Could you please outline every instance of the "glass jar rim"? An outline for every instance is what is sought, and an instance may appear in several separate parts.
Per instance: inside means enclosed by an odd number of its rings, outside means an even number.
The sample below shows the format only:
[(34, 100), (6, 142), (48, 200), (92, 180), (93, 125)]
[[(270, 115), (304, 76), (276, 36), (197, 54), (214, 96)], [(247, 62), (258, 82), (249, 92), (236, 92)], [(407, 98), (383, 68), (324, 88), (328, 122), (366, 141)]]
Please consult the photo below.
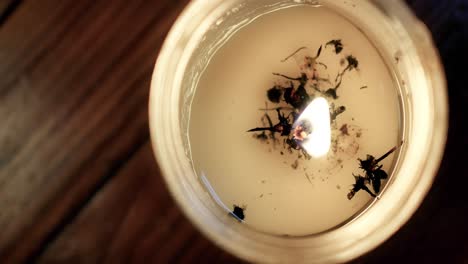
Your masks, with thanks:
[[(216, 16), (232, 7), (236, 0), (205, 1), (195, 0), (188, 5), (172, 28), (161, 50), (152, 78), (149, 107), (151, 138), (155, 155), (168, 187), (176, 201), (189, 219), (206, 235), (217, 244), (238, 256), (252, 261), (273, 262), (285, 261), (294, 254), (299, 254), (298, 261), (336, 261), (340, 262), (350, 260), (376, 247), (398, 230), (416, 210), (430, 188), (442, 158), (448, 127), (448, 108), (445, 79), (440, 61), (428, 31), (414, 16), (402, 1), (388, 1), (380, 0), (368, 1), (398, 25), (407, 25), (403, 28), (412, 43), (417, 43), (416, 51), (431, 90), (426, 103), (435, 110), (428, 114), (427, 146), (422, 154), (425, 158), (418, 163), (418, 177), (413, 179), (411, 189), (406, 190), (405, 201), (399, 201), (399, 206), (393, 205), (393, 217), (382, 226), (374, 228), (364, 236), (358, 232), (359, 228), (348, 228), (347, 233), (348, 239), (344, 240), (338, 236), (343, 234), (334, 232), (320, 235), (314, 238), (291, 238), (279, 237), (272, 240), (270, 236), (257, 233), (244, 227), (226, 225), (219, 222), (219, 216), (214, 215), (203, 203), (199, 195), (204, 191), (202, 187), (186, 182), (191, 178), (198, 181), (190, 163), (187, 158), (181, 139), (180, 120), (180, 91), (183, 75), (193, 51), (204, 34), (215, 21)], [(313, 245), (316, 250), (304, 253), (303, 249)], [(389, 203), (382, 202), (377, 206), (384, 207)], [(417, 146), (412, 146), (414, 157)], [(332, 246), (329, 243), (340, 240)], [(381, 218), (374, 213), (373, 218)], [(316, 254), (319, 248), (322, 254)]]

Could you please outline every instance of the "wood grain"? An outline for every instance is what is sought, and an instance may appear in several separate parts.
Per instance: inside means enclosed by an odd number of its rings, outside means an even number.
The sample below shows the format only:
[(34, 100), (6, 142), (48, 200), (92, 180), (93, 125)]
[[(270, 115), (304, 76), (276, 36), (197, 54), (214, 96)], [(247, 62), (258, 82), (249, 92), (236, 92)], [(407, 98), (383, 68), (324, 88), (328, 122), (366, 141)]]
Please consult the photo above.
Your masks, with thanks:
[(0, 133), (2, 150), (0, 160), (0, 228), (3, 232), (0, 238), (0, 259), (13, 263), (22, 261), (33, 254), (51, 232), (92, 194), (98, 183), (114, 175), (116, 171), (148, 137), (147, 110), (149, 80), (158, 50), (169, 27), (187, 1), (131, 1), (113, 1), (111, 6), (108, 1), (58, 1), (27, 1), (22, 3), (0, 31), (0, 48), (2, 63), (0, 69), (1, 80), (0, 85), (0, 117), (5, 128)]
[(201, 263), (232, 263), (239, 262), (217, 248), (204, 238), (182, 215), (180, 211), (173, 203), (155, 164), (150, 145), (148, 141), (118, 174), (109, 185), (102, 189), (71, 225), (67, 227), (57, 240), (53, 242), (39, 259), (37, 263), (189, 263), (195, 261)]
[(0, 26), (6, 21), (19, 5), (22, 2), (19, 0), (1, 0), (0, 3)]

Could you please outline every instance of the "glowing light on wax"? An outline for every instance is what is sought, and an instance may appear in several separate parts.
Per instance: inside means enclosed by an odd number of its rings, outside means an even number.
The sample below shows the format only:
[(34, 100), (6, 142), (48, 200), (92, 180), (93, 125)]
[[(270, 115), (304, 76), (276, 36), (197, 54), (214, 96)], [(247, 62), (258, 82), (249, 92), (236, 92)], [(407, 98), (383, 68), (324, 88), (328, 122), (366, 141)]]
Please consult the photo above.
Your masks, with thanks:
[(331, 143), (331, 137), (330, 114), (329, 105), (326, 99), (320, 97), (313, 100), (301, 114), (294, 124), (294, 127), (300, 126), (305, 123), (309, 123), (311, 132), (305, 139), (299, 142), (303, 149), (310, 155), (315, 158), (321, 157), (327, 154), (330, 149)]

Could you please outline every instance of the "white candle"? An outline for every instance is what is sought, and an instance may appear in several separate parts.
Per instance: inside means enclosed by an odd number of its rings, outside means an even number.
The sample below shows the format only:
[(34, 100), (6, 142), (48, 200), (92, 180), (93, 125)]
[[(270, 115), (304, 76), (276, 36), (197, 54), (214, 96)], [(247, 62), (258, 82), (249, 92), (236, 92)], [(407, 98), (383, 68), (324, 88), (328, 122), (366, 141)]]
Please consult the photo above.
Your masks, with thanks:
[[(400, 108), (396, 84), (390, 71), (376, 49), (363, 33), (347, 20), (327, 8), (301, 6), (278, 10), (260, 17), (234, 34), (214, 56), (200, 79), (192, 104), (189, 133), (192, 158), (196, 173), (200, 176), (204, 175), (221, 202), (232, 211), (234, 204), (244, 208), (245, 224), (264, 232), (283, 235), (307, 235), (324, 231), (344, 223), (368, 205), (373, 198), (363, 191), (359, 192), (349, 201), (347, 195), (355, 182), (353, 174), (365, 175), (359, 168), (358, 158), (365, 159), (367, 154), (379, 157), (400, 142)], [(320, 82), (318, 88), (324, 91), (334, 85), (336, 74), (342, 71), (347, 65), (345, 58), (349, 55), (356, 57), (359, 63), (358, 69), (347, 71), (337, 92), (339, 97), (335, 100), (307, 87), (307, 92), (318, 98), (326, 98), (329, 105), (345, 106), (346, 110), (331, 123), (331, 139), (329, 152), (324, 155), (314, 155), (310, 160), (303, 158), (300, 151), (289, 151), (284, 148), (283, 137), (276, 135), (280, 142), (275, 144), (270, 139), (263, 143), (246, 130), (264, 125), (261, 120), (265, 112), (260, 110), (268, 101), (268, 107), (288, 106), (283, 101), (279, 106), (267, 100), (266, 91), (276, 84), (286, 86), (289, 82), (272, 72), (294, 77), (301, 74), (300, 63), (306, 53), (306, 49), (282, 63), (284, 58), (300, 47), (306, 47), (314, 53), (322, 44), (322, 51), (318, 59), (329, 67), (316, 65), (319, 77), (330, 79), (331, 84)], [(327, 42), (334, 39), (341, 39), (344, 46), (343, 52), (336, 54), (333, 45), (325, 46)], [(390, 174), (396, 151), (380, 163), (385, 171)], [(278, 122), (276, 111), (267, 111), (274, 124)]]

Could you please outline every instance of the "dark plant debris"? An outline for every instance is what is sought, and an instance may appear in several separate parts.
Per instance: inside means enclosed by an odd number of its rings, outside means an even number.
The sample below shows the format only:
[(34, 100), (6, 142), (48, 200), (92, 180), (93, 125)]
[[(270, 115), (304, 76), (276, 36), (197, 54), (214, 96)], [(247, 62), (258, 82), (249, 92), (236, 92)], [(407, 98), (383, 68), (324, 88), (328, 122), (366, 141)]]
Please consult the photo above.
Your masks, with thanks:
[(279, 121), (276, 125), (268, 127), (259, 127), (248, 130), (247, 132), (268, 131), (269, 131), (273, 134), (278, 133), (282, 136), (287, 136), (291, 133), (292, 127), (292, 123), (290, 123), (289, 116), (287, 117), (279, 110), (281, 109), (276, 109), (278, 116)]
[(346, 111), (346, 107), (345, 106), (341, 106), (337, 108), (335, 108), (334, 104), (332, 104), (331, 109), (330, 115), (331, 121), (331, 122), (335, 121), (338, 116)]
[(353, 175), (355, 178), (355, 183), (350, 191), (347, 196), (350, 201), (355, 195), (355, 194), (361, 190), (363, 190), (373, 197), (376, 197), (376, 195), (370, 191), (368, 187), (366, 185), (366, 178), (362, 176), (353, 174)]
[(347, 124), (343, 124), (340, 129), (340, 132), (344, 135), (349, 135), (348, 126)]
[[(353, 174), (356, 180), (356, 182), (348, 195), (348, 199), (352, 199), (356, 193), (360, 190), (364, 190), (374, 197), (380, 192), (381, 186), (381, 181), (388, 179), (388, 174), (382, 169), (383, 165), (378, 164), (386, 158), (396, 150), (403, 142), (399, 146), (395, 146), (379, 158), (375, 158), (374, 156), (368, 154), (365, 160), (359, 159), (358, 158), (360, 169), (364, 170), (365, 176), (357, 175), (357, 176)], [(373, 193), (367, 188), (366, 184), (368, 185), (372, 185)]]
[(293, 164), (291, 166), (294, 170), (298, 170), (297, 169), (299, 165), (298, 160), (295, 160)]
[(338, 97), (337, 91), (340, 87), (341, 86), (344, 75), (349, 71), (351, 71), (358, 68), (359, 63), (357, 59), (353, 56), (349, 54), (346, 58), (347, 66), (339, 73), (337, 75), (335, 79), (335, 86), (330, 88), (326, 90), (324, 94), (329, 97), (336, 100), (339, 96)]
[[(308, 47), (301, 47), (299, 48), (282, 60), (283, 63), (295, 56), (300, 66), (300, 70), (297, 75), (290, 76), (280, 73), (273, 73), (273, 75), (280, 77), (286, 80), (283, 84), (277, 84), (271, 87), (266, 90), (266, 99), (276, 107), (270, 108), (267, 106), (262, 110), (266, 112), (262, 117), (260, 126), (250, 129), (246, 132), (261, 132), (255, 134), (256, 139), (268, 142), (273, 142), (273, 150), (277, 143), (282, 144), (283, 148), (279, 150), (281, 155), (286, 155), (286, 150), (291, 154), (297, 150), (299, 159), (303, 158), (308, 159), (312, 157), (302, 148), (302, 144), (312, 132), (310, 125), (298, 122), (299, 117), (312, 100), (319, 96), (327, 97), (330, 101), (330, 118), (331, 122), (335, 122), (339, 116), (346, 111), (346, 107), (342, 105), (335, 107), (334, 100), (339, 99), (338, 91), (343, 81), (343, 77), (346, 73), (358, 68), (359, 64), (358, 60), (352, 55), (348, 55), (344, 57), (342, 67), (337, 74), (335, 80), (330, 80), (330, 75), (318, 70), (319, 66), (321, 70), (328, 70), (328, 66), (319, 61), (321, 55), (324, 50), (322, 44), (317, 50), (315, 55), (310, 56), (301, 54), (302, 58), (298, 59), (297, 54)], [(344, 50), (343, 42), (339, 39), (334, 39), (327, 42), (325, 47), (334, 46), (334, 53), (339, 54)], [(272, 120), (272, 111), (276, 111), (274, 123)], [(297, 170), (296, 162), (292, 167)], [(323, 91), (320, 86), (325, 86)], [(343, 130), (342, 133), (347, 132)]]
[(237, 219), (237, 220), (242, 221), (245, 219), (244, 211), (245, 209), (237, 205), (233, 205), (233, 210), (234, 211), (230, 212), (230, 215)]
[(332, 40), (327, 43), (326, 46), (326, 47), (331, 45), (334, 46), (335, 52), (336, 54), (340, 54), (341, 53), (343, 49), (343, 45), (341, 39), (335, 39), (337, 40)]

